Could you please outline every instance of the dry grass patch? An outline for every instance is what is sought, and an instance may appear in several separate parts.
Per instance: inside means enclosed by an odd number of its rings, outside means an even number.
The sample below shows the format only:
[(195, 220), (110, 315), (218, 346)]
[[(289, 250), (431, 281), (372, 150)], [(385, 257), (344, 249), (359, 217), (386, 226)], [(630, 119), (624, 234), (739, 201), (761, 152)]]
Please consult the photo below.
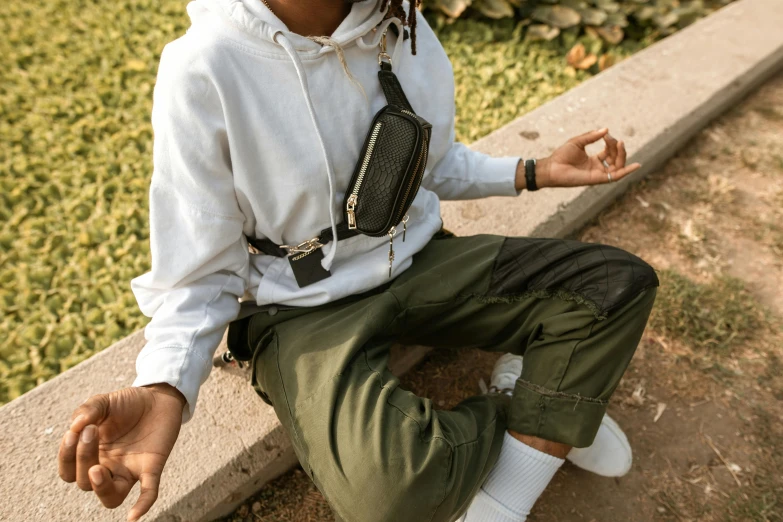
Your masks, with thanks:
[(715, 351), (720, 354), (726, 354), (732, 349), (764, 334), (769, 326), (765, 312), (756, 299), (746, 288), (742, 280), (729, 276), (718, 276), (708, 283), (699, 283), (671, 269), (658, 272), (661, 284), (649, 325), (652, 329), (669, 339), (677, 340), (696, 349)]

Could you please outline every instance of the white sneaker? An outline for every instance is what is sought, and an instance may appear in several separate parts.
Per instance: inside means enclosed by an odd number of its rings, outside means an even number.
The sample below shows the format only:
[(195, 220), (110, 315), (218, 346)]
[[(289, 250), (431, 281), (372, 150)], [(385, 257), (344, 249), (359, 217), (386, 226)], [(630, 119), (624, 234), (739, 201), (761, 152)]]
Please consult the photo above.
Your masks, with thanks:
[[(626, 436), (616, 422), (609, 416), (605, 415), (592, 445), (585, 448), (573, 448), (565, 458), (579, 468), (606, 477), (620, 477), (628, 473), (632, 464), (632, 450)], [(489, 391), (493, 393), (504, 393), (508, 395), (512, 394), (516, 381), (521, 375), (523, 364), (523, 357), (507, 353), (500, 357), (493, 368), (490, 384)]]
[(498, 359), (493, 369), (490, 382), (489, 393), (503, 393), (508, 395), (512, 394), (517, 380), (520, 376), (522, 372), (523, 362), (522, 356), (506, 353)]
[(628, 473), (632, 464), (632, 450), (625, 434), (616, 422), (608, 415), (604, 415), (599, 429), (592, 445), (585, 448), (573, 448), (565, 458), (571, 463), (580, 468), (604, 477), (621, 477)]

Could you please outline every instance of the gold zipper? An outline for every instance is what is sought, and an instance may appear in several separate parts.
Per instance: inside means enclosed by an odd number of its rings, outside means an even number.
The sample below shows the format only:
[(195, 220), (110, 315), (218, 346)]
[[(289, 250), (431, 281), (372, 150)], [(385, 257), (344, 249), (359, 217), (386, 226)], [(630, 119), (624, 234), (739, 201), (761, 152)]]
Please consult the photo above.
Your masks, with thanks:
[(357, 228), (355, 213), (356, 205), (358, 201), (358, 193), (364, 178), (382, 123), (378, 122), (375, 126), (371, 135), (363, 162), (352, 192), (347, 201), (346, 205), (348, 221), (348, 227), (351, 231)]
[(418, 171), (422, 160), (426, 153), (428, 144), (427, 139), (425, 134), (424, 139), (418, 160), (416, 166), (414, 170), (415, 173), (407, 189), (401, 205), (400, 210), (405, 206), (405, 204), (418, 175)]

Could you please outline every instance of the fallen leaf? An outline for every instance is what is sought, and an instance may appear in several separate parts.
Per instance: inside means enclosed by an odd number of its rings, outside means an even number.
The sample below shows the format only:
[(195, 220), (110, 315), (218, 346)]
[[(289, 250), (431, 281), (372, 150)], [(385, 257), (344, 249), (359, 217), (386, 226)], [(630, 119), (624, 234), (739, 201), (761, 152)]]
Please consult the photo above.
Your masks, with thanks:
[(656, 410), (656, 414), (653, 422), (656, 423), (660, 418), (664, 412), (667, 406), (665, 403), (658, 403)]
[(585, 46), (581, 43), (578, 43), (569, 51), (566, 57), (568, 64), (577, 69), (585, 70), (589, 68), (597, 62), (597, 57), (593, 54), (586, 54)]

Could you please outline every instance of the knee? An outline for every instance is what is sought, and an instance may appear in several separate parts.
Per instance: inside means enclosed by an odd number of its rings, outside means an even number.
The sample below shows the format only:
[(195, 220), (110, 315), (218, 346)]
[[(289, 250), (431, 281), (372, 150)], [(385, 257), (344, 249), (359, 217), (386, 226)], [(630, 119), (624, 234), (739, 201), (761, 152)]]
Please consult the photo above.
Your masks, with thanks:
[(655, 270), (646, 262), (637, 256), (619, 248), (602, 245), (599, 244), (601, 255), (606, 257), (606, 273), (605, 295), (602, 308), (604, 313), (607, 314), (631, 304), (635, 307), (642, 308), (651, 308), (656, 294), (659, 281)]
[[(641, 293), (658, 286), (658, 280), (653, 268), (640, 258), (621, 249), (605, 245), (557, 239), (507, 238), (496, 260), (489, 291), (490, 297), (534, 292), (570, 294), (587, 304), (599, 314), (604, 316), (634, 300)], [(646, 292), (654, 297), (654, 292)]]

